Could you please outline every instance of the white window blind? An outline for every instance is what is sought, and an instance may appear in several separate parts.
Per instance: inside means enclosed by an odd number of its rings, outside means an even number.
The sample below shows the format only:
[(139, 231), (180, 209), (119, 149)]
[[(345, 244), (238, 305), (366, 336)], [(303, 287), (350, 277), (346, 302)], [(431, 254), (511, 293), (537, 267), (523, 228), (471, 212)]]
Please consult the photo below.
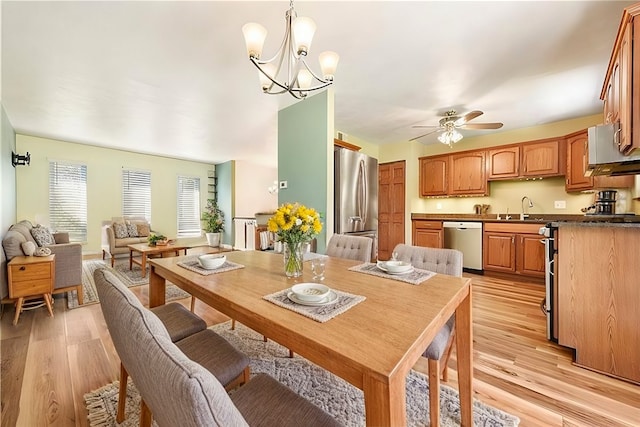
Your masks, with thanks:
[(143, 217), (151, 224), (151, 172), (147, 171), (131, 170), (122, 170), (122, 216), (130, 216)]
[(196, 177), (192, 177), (178, 176), (178, 210), (177, 214), (178, 220), (178, 237), (195, 236), (201, 235), (200, 208), (200, 179)]
[(49, 216), (51, 227), (57, 231), (67, 231), (71, 242), (87, 242), (87, 169), (86, 165), (49, 161)]

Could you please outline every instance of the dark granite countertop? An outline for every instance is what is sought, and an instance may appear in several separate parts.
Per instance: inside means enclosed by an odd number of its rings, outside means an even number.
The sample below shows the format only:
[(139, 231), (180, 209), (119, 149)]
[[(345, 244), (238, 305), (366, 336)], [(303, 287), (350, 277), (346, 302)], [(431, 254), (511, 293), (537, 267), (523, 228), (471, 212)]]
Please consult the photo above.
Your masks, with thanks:
[(437, 213), (433, 214), (423, 213), (411, 213), (411, 220), (419, 219), (428, 220), (455, 221), (501, 222), (526, 223), (535, 223), (544, 224), (548, 223), (559, 224), (569, 224), (573, 223), (584, 224), (598, 224), (603, 225), (610, 224), (614, 225), (621, 224), (636, 224), (640, 227), (640, 215), (596, 215), (540, 214), (533, 214), (527, 219), (521, 219), (519, 214), (511, 214), (511, 220), (504, 220), (506, 214), (500, 214), (501, 219), (497, 219), (498, 215), (494, 214), (477, 215), (475, 214), (443, 214)]

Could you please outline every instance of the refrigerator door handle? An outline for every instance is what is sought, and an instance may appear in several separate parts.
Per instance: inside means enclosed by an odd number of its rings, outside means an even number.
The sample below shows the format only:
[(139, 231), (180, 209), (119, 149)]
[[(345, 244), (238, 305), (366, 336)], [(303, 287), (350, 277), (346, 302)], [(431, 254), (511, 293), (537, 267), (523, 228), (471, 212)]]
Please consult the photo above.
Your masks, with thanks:
[(367, 215), (367, 208), (368, 204), (367, 195), (367, 180), (365, 162), (362, 158), (359, 162), (358, 178), (357, 189), (357, 212), (363, 223), (366, 223)]
[(353, 216), (349, 217), (349, 219), (352, 223), (355, 222), (362, 222), (362, 218), (358, 216)]

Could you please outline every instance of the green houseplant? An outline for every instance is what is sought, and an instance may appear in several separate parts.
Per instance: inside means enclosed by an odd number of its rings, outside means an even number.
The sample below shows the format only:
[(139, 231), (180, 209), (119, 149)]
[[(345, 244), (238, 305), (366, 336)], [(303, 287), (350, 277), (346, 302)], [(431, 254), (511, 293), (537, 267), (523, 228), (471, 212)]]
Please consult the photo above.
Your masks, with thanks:
[(161, 234), (157, 234), (153, 233), (149, 235), (148, 239), (147, 239), (150, 246), (154, 246), (158, 245), (158, 242), (162, 243), (166, 243), (168, 241), (167, 237)]
[(208, 199), (204, 210), (201, 216), (201, 219), (203, 223), (203, 231), (205, 232), (209, 246), (216, 247), (220, 245), (222, 231), (224, 230), (224, 213), (219, 208), (215, 199)]

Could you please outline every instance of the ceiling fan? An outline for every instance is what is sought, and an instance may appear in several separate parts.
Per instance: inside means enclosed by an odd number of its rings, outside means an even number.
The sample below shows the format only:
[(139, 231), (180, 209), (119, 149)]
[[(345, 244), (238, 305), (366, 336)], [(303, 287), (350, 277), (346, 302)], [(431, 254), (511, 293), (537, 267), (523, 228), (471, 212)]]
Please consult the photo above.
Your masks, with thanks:
[(443, 143), (450, 145), (462, 139), (462, 135), (455, 129), (475, 129), (479, 130), (490, 129), (498, 129), (502, 127), (504, 123), (470, 123), (468, 122), (483, 114), (483, 111), (475, 110), (463, 115), (458, 115), (455, 110), (450, 110), (445, 113), (444, 117), (440, 119), (438, 125), (416, 125), (411, 127), (416, 128), (435, 128), (431, 131), (409, 140), (413, 141), (436, 132), (445, 132), (437, 138)]

